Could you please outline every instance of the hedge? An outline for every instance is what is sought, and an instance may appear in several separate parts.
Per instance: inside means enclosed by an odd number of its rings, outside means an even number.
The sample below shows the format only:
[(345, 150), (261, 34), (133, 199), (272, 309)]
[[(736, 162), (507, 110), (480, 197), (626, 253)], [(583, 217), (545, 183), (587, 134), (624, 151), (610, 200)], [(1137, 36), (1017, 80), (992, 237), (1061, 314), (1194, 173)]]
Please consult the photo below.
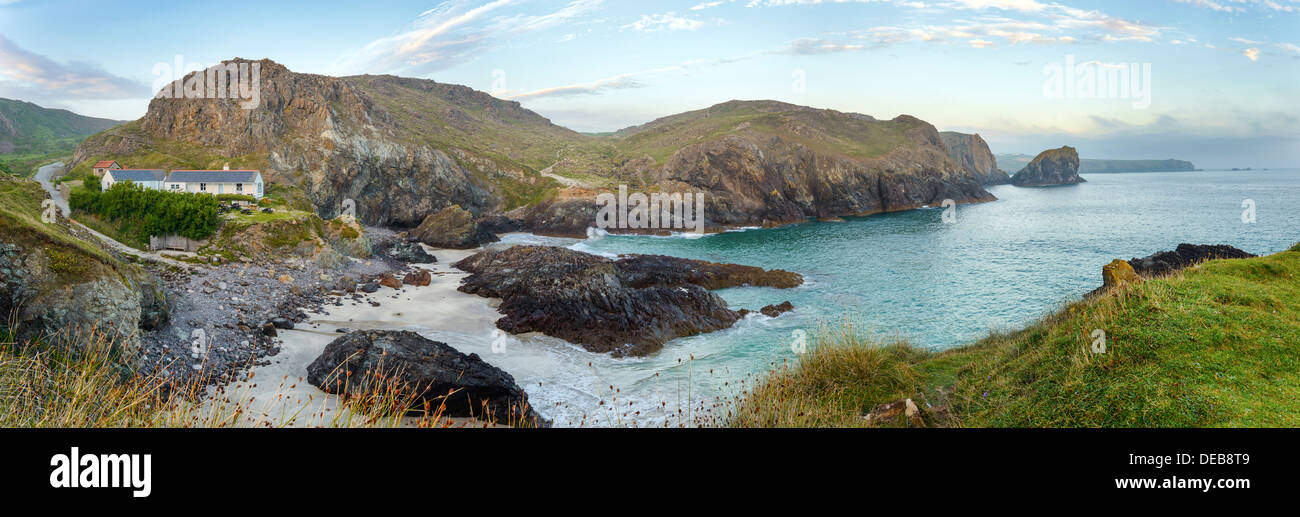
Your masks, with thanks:
[(109, 220), (135, 220), (141, 223), (143, 234), (152, 236), (177, 235), (200, 241), (215, 233), (220, 224), (217, 199), (210, 194), (183, 193), (146, 189), (131, 182), (118, 182), (106, 191), (101, 192), (80, 188), (73, 191), (69, 199), (70, 208), (96, 214)]

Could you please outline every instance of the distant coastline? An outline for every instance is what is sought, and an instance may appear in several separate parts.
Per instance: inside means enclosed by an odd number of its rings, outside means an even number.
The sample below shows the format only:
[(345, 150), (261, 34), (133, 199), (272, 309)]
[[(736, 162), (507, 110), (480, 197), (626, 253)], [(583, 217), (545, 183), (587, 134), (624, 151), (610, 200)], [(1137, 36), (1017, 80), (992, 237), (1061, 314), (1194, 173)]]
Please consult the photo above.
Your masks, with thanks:
[[(1091, 173), (1121, 173), (1144, 172), (1188, 172), (1197, 170), (1192, 162), (1174, 159), (1138, 160), (1121, 160), (1081, 158), (1078, 172), (1082, 174)], [(1022, 154), (997, 154), (996, 158), (998, 167), (1010, 171), (1019, 170), (1029, 163), (1034, 157)]]

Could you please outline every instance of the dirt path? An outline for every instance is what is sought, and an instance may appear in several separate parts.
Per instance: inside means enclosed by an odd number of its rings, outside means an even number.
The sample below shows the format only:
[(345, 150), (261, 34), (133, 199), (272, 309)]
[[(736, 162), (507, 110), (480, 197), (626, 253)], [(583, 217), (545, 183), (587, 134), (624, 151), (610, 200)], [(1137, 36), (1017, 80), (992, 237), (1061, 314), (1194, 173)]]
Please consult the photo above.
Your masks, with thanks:
[[(69, 218), (68, 220), (118, 252), (149, 260), (187, 268), (194, 267), (191, 264), (165, 257), (156, 252), (145, 252), (126, 245)], [(46, 191), (65, 216), (70, 216), (71, 212), (68, 202), (52, 181), (52, 177), (56, 171), (63, 171), (64, 162), (55, 162), (39, 168), (35, 178)], [(180, 252), (168, 252), (178, 255), (193, 255), (192, 253)]]
[(539, 172), (544, 176), (549, 177), (558, 181), (567, 188), (577, 187), (589, 189), (595, 189), (594, 186), (582, 181), (561, 176), (552, 172), (553, 169), (556, 163)]

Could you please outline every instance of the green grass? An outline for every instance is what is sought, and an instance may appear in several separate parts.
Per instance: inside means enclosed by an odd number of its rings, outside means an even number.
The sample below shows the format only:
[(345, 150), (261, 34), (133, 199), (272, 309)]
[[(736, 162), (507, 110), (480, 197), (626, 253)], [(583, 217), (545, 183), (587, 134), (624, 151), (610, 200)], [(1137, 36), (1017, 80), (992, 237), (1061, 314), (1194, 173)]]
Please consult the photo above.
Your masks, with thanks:
[[(875, 405), (909, 397), (942, 409), (935, 418), (938, 425), (991, 427), (1251, 427), (1300, 425), (1300, 248), (1255, 259), (1211, 261), (1164, 278), (1152, 279), (1091, 299), (1075, 302), (1020, 331), (992, 335), (968, 346), (934, 354), (918, 352), (904, 353), (875, 341), (832, 335), (796, 366), (773, 373), (769, 381), (741, 399), (733, 425), (806, 426), (854, 422)], [(864, 354), (884, 358), (850, 375), (831, 375)], [(1101, 355), (1091, 351), (1094, 329), (1106, 332), (1107, 348)], [(911, 372), (919, 380), (914, 384), (897, 382), (897, 376), (881, 375), (882, 370)], [(787, 399), (817, 410), (772, 412)]]

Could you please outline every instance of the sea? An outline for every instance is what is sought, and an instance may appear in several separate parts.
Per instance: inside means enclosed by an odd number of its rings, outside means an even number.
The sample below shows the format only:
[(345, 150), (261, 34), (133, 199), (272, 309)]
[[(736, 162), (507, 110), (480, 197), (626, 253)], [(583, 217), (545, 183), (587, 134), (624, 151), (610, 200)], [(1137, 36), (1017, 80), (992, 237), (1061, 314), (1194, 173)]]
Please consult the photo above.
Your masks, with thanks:
[[(968, 344), (994, 331), (1019, 329), (1102, 285), (1101, 268), (1115, 258), (1128, 259), (1175, 248), (1179, 243), (1228, 244), (1258, 255), (1283, 251), (1300, 242), (1300, 169), (1088, 174), (1085, 183), (1067, 186), (1024, 188), (1007, 185), (989, 187), (997, 201), (955, 206), (955, 217), (944, 218), (942, 207), (848, 219), (844, 222), (811, 222), (770, 229), (741, 229), (711, 235), (621, 236), (594, 231), (584, 240), (510, 234), (498, 245), (537, 244), (559, 246), (612, 257), (628, 253), (656, 254), (783, 269), (803, 274), (806, 283), (795, 289), (744, 287), (716, 291), (734, 308), (756, 309), (789, 300), (796, 309), (776, 318), (753, 314), (727, 330), (674, 340), (649, 357), (615, 359), (544, 335), (508, 336), (510, 353), (484, 357), (512, 374), (527, 391), (534, 406), (557, 426), (600, 427), (695, 426), (723, 422), (733, 401), (775, 369), (792, 366), (820, 332), (850, 325), (862, 334), (884, 341), (902, 340), (926, 349), (943, 350)], [(499, 336), (468, 336), (482, 348)]]

